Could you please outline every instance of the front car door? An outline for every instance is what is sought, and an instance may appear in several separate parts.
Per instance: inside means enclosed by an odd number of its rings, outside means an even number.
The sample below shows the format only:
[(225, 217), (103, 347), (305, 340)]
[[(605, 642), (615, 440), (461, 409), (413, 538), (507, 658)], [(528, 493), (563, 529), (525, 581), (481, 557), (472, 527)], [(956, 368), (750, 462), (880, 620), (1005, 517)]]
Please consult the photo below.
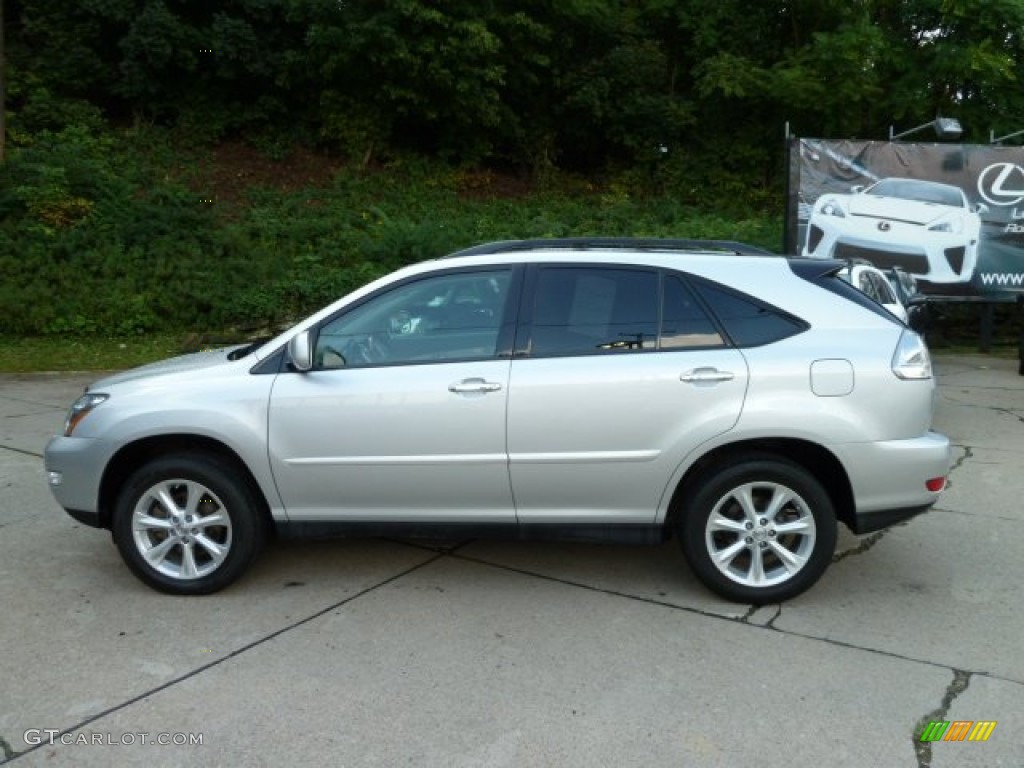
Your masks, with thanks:
[(274, 477), (291, 521), (515, 522), (515, 515), (508, 477), (505, 430), (511, 345), (518, 294), (518, 270), (510, 268), (454, 269), (407, 281), (379, 292), (327, 322), (316, 331), (313, 371), (279, 373), (271, 397), (268, 441)]

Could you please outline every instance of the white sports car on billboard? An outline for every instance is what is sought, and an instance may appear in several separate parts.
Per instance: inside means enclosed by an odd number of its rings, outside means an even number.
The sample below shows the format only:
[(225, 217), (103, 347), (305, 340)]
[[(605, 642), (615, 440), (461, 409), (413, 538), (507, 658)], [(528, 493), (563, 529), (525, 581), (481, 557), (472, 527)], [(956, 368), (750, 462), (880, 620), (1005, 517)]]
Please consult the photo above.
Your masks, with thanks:
[(960, 187), (931, 181), (901, 178), (882, 179), (867, 188), (853, 187), (852, 194), (823, 194), (814, 204), (807, 227), (807, 235), (802, 255), (811, 258), (865, 259), (881, 269), (898, 267), (928, 283), (944, 284), (969, 282), (976, 266), (981, 225), (980, 214), (988, 209), (982, 204), (972, 206)]

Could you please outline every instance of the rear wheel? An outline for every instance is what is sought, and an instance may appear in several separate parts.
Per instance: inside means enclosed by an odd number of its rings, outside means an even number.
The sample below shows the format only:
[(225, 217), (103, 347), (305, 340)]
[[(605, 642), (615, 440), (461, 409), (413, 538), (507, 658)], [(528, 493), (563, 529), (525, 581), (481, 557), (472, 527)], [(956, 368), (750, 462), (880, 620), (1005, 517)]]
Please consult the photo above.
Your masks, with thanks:
[(144, 582), (161, 591), (176, 594), (207, 594), (221, 589), (237, 579), (261, 549), (265, 535), (264, 519), (248, 485), (237, 479), (238, 471), (215, 457), (168, 457), (148, 463), (135, 472), (124, 485), (117, 502), (113, 518), (113, 537), (126, 564)]
[(707, 587), (730, 600), (758, 604), (783, 601), (798, 595), (816, 582), (829, 564), (835, 547), (837, 528), (834, 507), (827, 493), (818, 481), (802, 467), (787, 460), (767, 454), (747, 454), (733, 464), (719, 469), (701, 482), (686, 501), (678, 526), (683, 551), (694, 572)]

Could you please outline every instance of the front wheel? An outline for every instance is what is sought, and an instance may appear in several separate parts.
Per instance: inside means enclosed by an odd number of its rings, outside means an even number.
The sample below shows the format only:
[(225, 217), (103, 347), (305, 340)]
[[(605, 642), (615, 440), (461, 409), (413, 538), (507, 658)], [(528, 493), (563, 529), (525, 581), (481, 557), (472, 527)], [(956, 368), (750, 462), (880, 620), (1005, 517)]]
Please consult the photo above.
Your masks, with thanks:
[(221, 589), (237, 579), (262, 547), (265, 534), (264, 519), (250, 489), (237, 478), (237, 471), (214, 457), (169, 457), (153, 461), (140, 468), (126, 482), (119, 496), (113, 516), (113, 537), (126, 564), (144, 582), (158, 590), (174, 594), (207, 594)]
[(837, 535), (835, 511), (830, 498), (820, 483), (801, 466), (771, 455), (751, 454), (714, 472), (700, 483), (686, 501), (677, 527), (684, 554), (695, 574), (710, 589), (731, 600), (756, 604), (784, 601), (805, 591), (819, 579), (831, 560)]

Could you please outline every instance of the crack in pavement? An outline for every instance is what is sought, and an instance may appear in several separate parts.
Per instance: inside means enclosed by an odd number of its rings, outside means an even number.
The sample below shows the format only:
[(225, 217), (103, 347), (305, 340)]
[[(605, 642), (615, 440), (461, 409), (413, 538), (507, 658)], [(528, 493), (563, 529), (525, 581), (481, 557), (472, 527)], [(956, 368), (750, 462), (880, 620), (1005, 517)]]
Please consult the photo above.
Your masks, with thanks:
[(17, 756), (17, 754), (4, 739), (0, 737), (0, 759), (0, 763), (6, 762), (11, 759)]
[(986, 385), (976, 383), (972, 384), (959, 384), (939, 385), (939, 391), (941, 396), (946, 399), (957, 404), (979, 407), (986, 407), (975, 402), (959, 399), (956, 395), (969, 394), (975, 390), (986, 392), (1001, 392), (1016, 393), (1020, 392), (1020, 387), (1016, 385), (1011, 386), (997, 385)]
[(995, 520), (1008, 522), (1016, 524), (1020, 524), (1020, 518), (1006, 515), (993, 514), (988, 512), (982, 513), (969, 512), (963, 510), (934, 506), (927, 513), (943, 513), (976, 519)]
[(974, 451), (972, 446), (968, 445), (956, 445), (955, 447), (964, 449), (962, 455), (957, 458), (950, 467), (946, 475), (946, 481), (943, 490), (947, 490), (953, 486), (951, 479), (952, 476), (965, 462), (974, 457)]
[(740, 623), (749, 623), (749, 621), (757, 611), (759, 611), (762, 606), (760, 605), (751, 605), (750, 607), (744, 615), (735, 619)]
[[(949, 398), (948, 402), (959, 407), (979, 409), (996, 413), (1004, 416), (1008, 416), (1024, 423), (1024, 416), (1016, 409), (992, 405), (981, 405)], [(1019, 390), (1007, 390), (1016, 392)]]
[(974, 451), (972, 446), (968, 445), (957, 445), (956, 447), (963, 449), (963, 453), (951, 466), (948, 472), (947, 476), (957, 470), (968, 460), (974, 457)]
[(1024, 415), (1018, 414), (1015, 410), (1006, 408), (996, 407), (992, 406), (991, 409), (999, 413), (1015, 418), (1020, 422), (1024, 423)]
[(444, 554), (453, 554), (462, 548), (471, 544), (475, 543), (478, 539), (471, 538), (454, 541), (442, 539), (408, 539), (389, 537), (381, 537), (379, 540), (394, 544), (408, 546), (416, 549), (434, 552)]
[[(57, 740), (101, 719), (193, 678), (228, 661), (328, 614), (437, 561), (447, 555), (439, 553), (434, 556), (363, 589), (306, 617), (280, 628), (229, 653), (222, 657), (108, 708), (62, 730), (52, 737)], [(4, 761), (12, 761), (52, 743), (52, 739), (48, 739), (45, 743), (31, 746), (20, 752), (11, 751), (11, 756)]]
[(945, 691), (939, 707), (926, 714), (915, 723), (912, 731), (911, 738), (917, 760), (918, 768), (930, 768), (932, 759), (932, 747), (931, 742), (922, 742), (919, 738), (930, 721), (944, 721), (953, 701), (968, 688), (973, 673), (954, 668), (952, 681)]
[[(959, 671), (948, 664), (909, 656), (886, 650), (864, 646), (831, 638), (775, 627), (774, 623), (781, 617), (782, 604), (777, 604), (776, 615), (764, 625), (747, 621), (754, 611), (749, 610), (742, 616), (730, 616), (690, 606), (686, 606), (655, 598), (627, 593), (588, 584), (489, 561), (461, 553), (439, 556), (452, 558), (547, 581), (633, 601), (671, 609), (703, 617), (759, 629), (765, 629), (789, 636), (815, 641), (842, 648), (859, 651), (896, 660), (920, 664), (940, 669)], [(1024, 679), (1016, 679), (984, 671), (970, 671), (962, 674), (976, 675), (1024, 687)], [(765, 606), (754, 606), (755, 610)]]
[(848, 557), (860, 555), (868, 551), (872, 548), (893, 529), (906, 526), (913, 520), (909, 519), (904, 521), (896, 523), (883, 529), (867, 535), (861, 538), (857, 546), (851, 549), (833, 554), (831, 563), (836, 563)]
[(5, 450), (29, 456), (34, 458), (43, 459), (44, 457), (42, 453), (38, 453), (23, 449), (7, 445), (0, 444), (0, 450)]
[(860, 555), (868, 551), (889, 532), (892, 528), (885, 528), (862, 538), (856, 547), (840, 552), (833, 554), (831, 561), (833, 564), (849, 557)]
[(68, 405), (59, 405), (55, 403), (41, 401), (20, 397), (8, 395), (4, 395), (0, 400), (21, 403), (49, 409), (52, 410), (66, 410)]

